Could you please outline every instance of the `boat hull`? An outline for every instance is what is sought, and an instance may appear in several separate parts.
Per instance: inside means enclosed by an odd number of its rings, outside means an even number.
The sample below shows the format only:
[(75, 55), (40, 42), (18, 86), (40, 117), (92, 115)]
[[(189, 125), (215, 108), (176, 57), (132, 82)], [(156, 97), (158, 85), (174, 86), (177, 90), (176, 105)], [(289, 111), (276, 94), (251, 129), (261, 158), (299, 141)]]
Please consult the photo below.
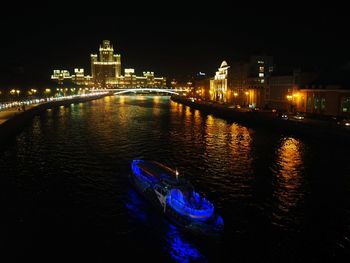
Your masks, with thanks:
[(160, 212), (166, 216), (172, 223), (178, 226), (191, 233), (209, 236), (218, 237), (222, 235), (223, 231), (223, 226), (221, 217), (220, 217), (215, 214), (209, 219), (204, 221), (194, 221), (187, 217), (180, 214), (174, 209), (170, 206), (167, 205), (163, 206), (154, 190), (153, 185), (149, 183), (139, 179), (139, 177), (131, 173), (129, 177), (131, 183), (138, 192), (140, 194)]

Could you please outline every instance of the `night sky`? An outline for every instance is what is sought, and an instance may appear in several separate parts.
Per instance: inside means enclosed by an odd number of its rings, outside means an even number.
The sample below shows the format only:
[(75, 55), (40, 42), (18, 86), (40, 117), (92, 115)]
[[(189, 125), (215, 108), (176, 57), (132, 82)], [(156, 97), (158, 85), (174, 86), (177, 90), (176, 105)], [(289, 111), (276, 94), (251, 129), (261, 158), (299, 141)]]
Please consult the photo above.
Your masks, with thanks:
[(111, 40), (116, 52), (122, 55), (122, 67), (134, 67), (138, 75), (146, 70), (155, 71), (156, 75), (162, 75), (171, 78), (183, 79), (201, 70), (212, 76), (223, 59), (232, 62), (247, 58), (251, 55), (258, 54), (273, 55), (278, 68), (300, 67), (322, 71), (335, 70), (349, 66), (350, 58), (349, 21), (346, 13), (337, 8), (309, 9), (302, 11), (298, 8), (293, 10), (267, 11), (248, 9), (234, 9), (222, 17), (199, 12), (185, 15), (94, 17), (81, 18), (70, 15), (1, 17), (2, 40), (0, 46), (2, 61), (0, 68), (0, 81), (5, 84), (12, 83), (48, 83), (52, 69), (67, 69), (72, 72), (75, 67), (83, 67), (90, 75), (90, 53), (98, 53), (98, 47), (104, 38)]

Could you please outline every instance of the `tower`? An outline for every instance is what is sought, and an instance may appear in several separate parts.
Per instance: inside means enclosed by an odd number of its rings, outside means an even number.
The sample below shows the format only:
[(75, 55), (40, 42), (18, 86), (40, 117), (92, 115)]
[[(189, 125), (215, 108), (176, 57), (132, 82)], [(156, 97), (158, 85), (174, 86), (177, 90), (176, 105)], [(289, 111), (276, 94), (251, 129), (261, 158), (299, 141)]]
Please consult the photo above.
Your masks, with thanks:
[(114, 86), (118, 83), (118, 79), (121, 75), (121, 58), (120, 54), (114, 54), (114, 50), (109, 40), (103, 40), (103, 41), (99, 48), (99, 57), (95, 54), (91, 54), (91, 72), (94, 85), (101, 87), (107, 87)]

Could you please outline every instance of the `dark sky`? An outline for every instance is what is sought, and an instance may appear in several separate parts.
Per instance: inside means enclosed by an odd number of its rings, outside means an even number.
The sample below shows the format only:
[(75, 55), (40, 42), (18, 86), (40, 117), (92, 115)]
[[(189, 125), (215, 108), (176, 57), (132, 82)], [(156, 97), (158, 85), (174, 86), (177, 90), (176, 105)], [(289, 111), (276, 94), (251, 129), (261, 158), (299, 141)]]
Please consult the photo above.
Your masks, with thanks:
[(232, 9), (233, 11), (222, 16), (217, 16), (199, 12), (197, 14), (159, 16), (155, 15), (147, 16), (86, 17), (84, 18), (60, 15), (47, 16), (18, 16), (0, 18), (2, 39), (0, 43), (2, 62), (0, 68), (0, 80), (8, 81), (19, 72), (36, 81), (47, 82), (53, 69), (67, 69), (72, 71), (74, 67), (84, 67), (90, 74), (90, 53), (97, 53), (99, 45), (103, 39), (111, 40), (115, 49), (122, 57), (122, 67), (133, 67), (139, 75), (144, 70), (154, 71), (158, 75), (164, 75), (168, 77), (180, 77), (203, 71), (213, 75), (223, 58), (231, 62), (246, 58), (252, 54), (265, 54), (273, 56), (278, 67), (299, 66), (318, 69), (335, 68), (350, 62), (349, 20), (346, 13), (339, 8), (307, 9), (302, 11), (300, 7), (296, 9), (274, 10)]

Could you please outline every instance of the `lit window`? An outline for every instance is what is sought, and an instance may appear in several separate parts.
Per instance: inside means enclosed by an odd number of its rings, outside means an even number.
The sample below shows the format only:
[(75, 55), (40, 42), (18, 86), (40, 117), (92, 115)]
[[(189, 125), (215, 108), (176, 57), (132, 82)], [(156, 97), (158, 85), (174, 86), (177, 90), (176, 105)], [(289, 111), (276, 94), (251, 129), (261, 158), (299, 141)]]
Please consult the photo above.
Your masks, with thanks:
[(343, 98), (341, 103), (342, 111), (344, 112), (348, 112), (350, 107), (350, 102), (349, 98)]
[(264, 72), (264, 67), (260, 66), (259, 69), (260, 72)]
[(264, 77), (264, 73), (259, 73), (259, 77)]

